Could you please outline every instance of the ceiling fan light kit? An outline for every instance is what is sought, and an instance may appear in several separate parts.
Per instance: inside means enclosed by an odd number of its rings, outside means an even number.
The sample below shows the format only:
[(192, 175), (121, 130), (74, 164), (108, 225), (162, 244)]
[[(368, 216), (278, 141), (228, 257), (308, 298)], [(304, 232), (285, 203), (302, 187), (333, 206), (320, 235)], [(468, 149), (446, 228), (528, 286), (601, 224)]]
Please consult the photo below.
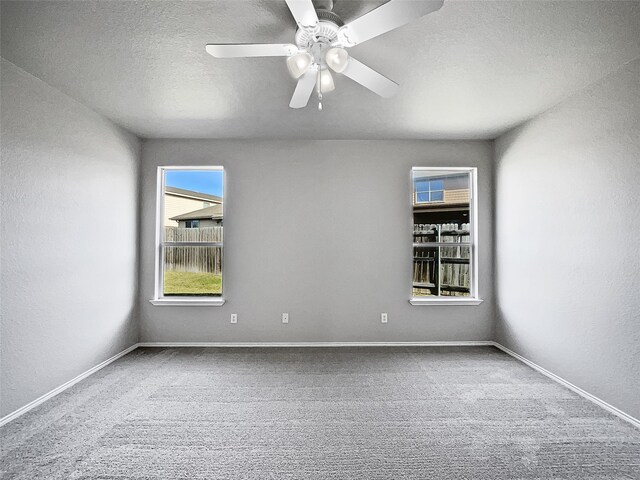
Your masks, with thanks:
[(346, 69), (349, 58), (349, 54), (344, 48), (338, 47), (333, 47), (328, 50), (325, 55), (325, 61), (328, 67), (337, 73), (342, 73)]
[(321, 70), (320, 83), (320, 92), (325, 93), (335, 90), (335, 86), (333, 78), (329, 70), (326, 69)]
[(306, 72), (313, 61), (313, 57), (309, 53), (305, 52), (300, 52), (286, 59), (287, 66), (290, 73), (294, 79), (298, 79)]
[(391, 0), (379, 7), (346, 24), (333, 10), (333, 0), (316, 0), (315, 8), (311, 0), (285, 0), (298, 26), (295, 36), (295, 44), (210, 44), (206, 46), (207, 52), (217, 58), (258, 57), (262, 56), (287, 57), (286, 63), (289, 73), (297, 82), (290, 104), (290, 108), (302, 108), (306, 106), (315, 88), (318, 96), (318, 108), (322, 110), (322, 94), (335, 90), (334, 80), (330, 70), (348, 77), (384, 98), (392, 97), (397, 91), (399, 85), (350, 56), (346, 49), (354, 46), (406, 24), (441, 8), (444, 0)]

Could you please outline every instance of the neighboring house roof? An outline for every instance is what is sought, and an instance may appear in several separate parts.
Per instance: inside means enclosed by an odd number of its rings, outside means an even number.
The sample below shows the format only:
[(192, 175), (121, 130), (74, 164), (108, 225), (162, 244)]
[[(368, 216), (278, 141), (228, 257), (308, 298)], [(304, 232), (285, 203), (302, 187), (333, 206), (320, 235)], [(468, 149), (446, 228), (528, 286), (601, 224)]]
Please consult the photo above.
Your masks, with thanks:
[(222, 198), (217, 196), (199, 192), (183, 189), (175, 187), (165, 186), (165, 193), (186, 197), (191, 198), (219, 203), (223, 202)]
[(197, 210), (187, 213), (176, 216), (171, 218), (171, 220), (179, 221), (184, 220), (207, 219), (223, 219), (223, 206), (219, 204), (218, 205), (214, 205)]

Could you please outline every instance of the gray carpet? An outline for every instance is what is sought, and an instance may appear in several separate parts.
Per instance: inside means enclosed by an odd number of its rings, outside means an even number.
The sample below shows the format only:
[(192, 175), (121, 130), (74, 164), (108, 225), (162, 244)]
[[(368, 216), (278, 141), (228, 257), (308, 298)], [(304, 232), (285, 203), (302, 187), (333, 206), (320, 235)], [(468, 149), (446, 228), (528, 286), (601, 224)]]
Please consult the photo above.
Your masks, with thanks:
[(434, 348), (380, 348), (240, 348), (138, 349), (51, 400), (0, 429), (2, 479), (516, 479), (640, 479), (640, 431), (492, 347)]

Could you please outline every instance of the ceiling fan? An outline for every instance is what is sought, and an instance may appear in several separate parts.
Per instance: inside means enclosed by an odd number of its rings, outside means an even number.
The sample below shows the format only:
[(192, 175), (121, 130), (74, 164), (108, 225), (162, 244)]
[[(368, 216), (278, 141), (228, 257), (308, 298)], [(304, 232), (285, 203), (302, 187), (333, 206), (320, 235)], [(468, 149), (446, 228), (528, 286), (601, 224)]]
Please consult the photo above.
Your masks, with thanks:
[(316, 8), (311, 0), (285, 0), (297, 24), (295, 36), (295, 44), (208, 44), (205, 51), (217, 58), (258, 57), (287, 57), (286, 64), (291, 75), (298, 81), (289, 106), (293, 108), (305, 108), (315, 88), (318, 95), (318, 108), (322, 111), (322, 95), (335, 89), (331, 71), (347, 76), (380, 96), (387, 98), (396, 93), (399, 85), (350, 56), (346, 49), (404, 25), (441, 8), (445, 0), (392, 0), (352, 21), (345, 24), (339, 16), (333, 12), (333, 0), (316, 0)]

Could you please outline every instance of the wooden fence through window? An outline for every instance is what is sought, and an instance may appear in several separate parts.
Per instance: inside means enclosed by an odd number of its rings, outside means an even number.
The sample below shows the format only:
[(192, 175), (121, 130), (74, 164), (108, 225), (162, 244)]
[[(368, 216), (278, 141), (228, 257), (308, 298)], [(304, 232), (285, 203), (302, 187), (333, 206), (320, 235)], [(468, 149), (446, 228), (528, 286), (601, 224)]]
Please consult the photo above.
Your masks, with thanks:
[(186, 272), (222, 274), (222, 246), (171, 246), (170, 242), (210, 242), (221, 243), (223, 239), (223, 226), (192, 228), (164, 227), (165, 242), (164, 253), (164, 265), (165, 271), (181, 271)]

